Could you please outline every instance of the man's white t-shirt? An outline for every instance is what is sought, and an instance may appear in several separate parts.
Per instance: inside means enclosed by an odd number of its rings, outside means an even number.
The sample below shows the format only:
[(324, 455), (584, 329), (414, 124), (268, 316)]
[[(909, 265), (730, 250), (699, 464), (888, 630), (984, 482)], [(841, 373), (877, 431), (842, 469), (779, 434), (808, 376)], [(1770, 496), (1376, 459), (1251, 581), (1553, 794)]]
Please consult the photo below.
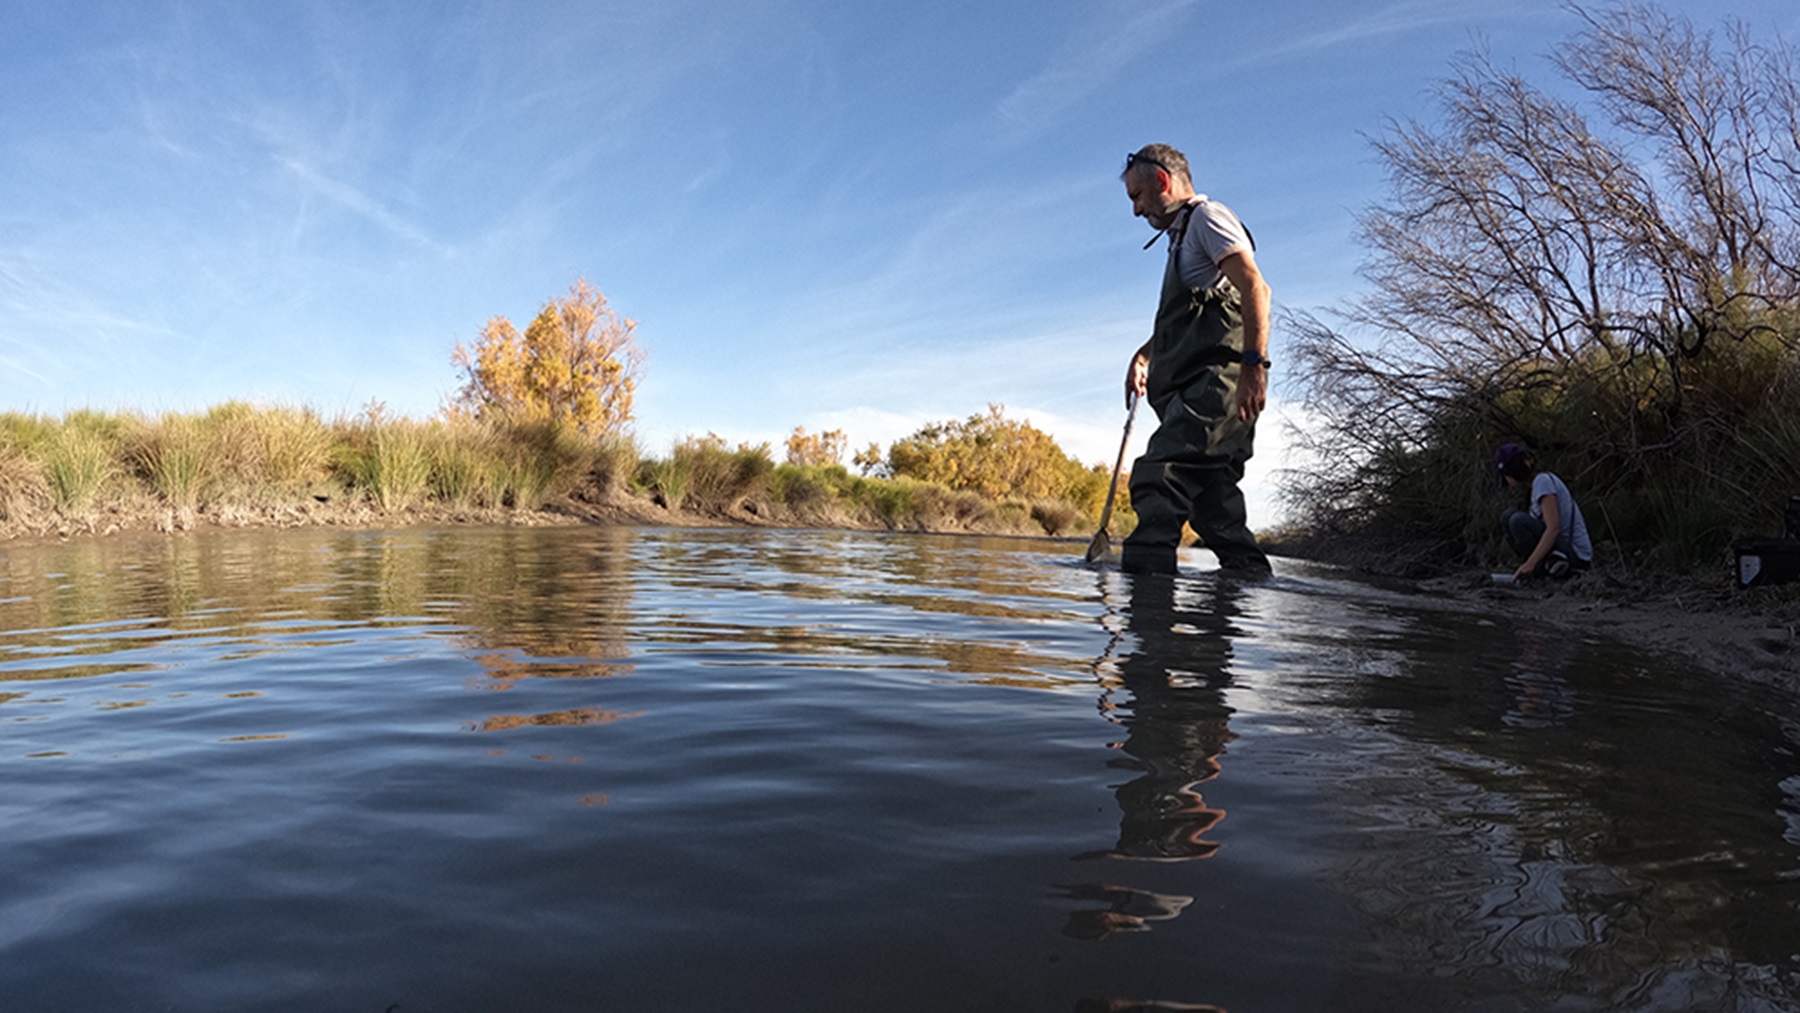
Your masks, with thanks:
[(1223, 279), (1217, 263), (1232, 253), (1252, 250), (1252, 242), (1243, 224), (1228, 207), (1198, 193), (1189, 204), (1193, 208), (1179, 246), (1174, 253), (1180, 278), (1190, 289), (1207, 290), (1217, 287)]

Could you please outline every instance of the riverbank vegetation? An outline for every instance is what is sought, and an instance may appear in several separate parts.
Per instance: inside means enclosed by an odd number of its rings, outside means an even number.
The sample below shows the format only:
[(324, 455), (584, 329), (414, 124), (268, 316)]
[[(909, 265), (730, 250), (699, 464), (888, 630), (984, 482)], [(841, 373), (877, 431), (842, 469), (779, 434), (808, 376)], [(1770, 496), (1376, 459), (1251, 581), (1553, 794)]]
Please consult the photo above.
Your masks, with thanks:
[(1522, 439), (1573, 488), (1603, 559), (1626, 573), (1720, 567), (1736, 537), (1779, 535), (1787, 497), (1800, 494), (1800, 91), (1791, 47), (1735, 24), (1716, 37), (1652, 6), (1626, 2), (1596, 14), (1575, 7), (1586, 27), (1552, 54), (1560, 80), (1545, 89), (1474, 54), (1441, 86), (1436, 119), (1394, 123), (1374, 145), (1390, 176), (1392, 198), (1361, 218), (1371, 293), (1333, 313), (1290, 320), (1309, 408), (1319, 424), (1302, 436), (1318, 466), (1293, 476), (1286, 492), (1315, 552), (1336, 544), (1375, 548), (1406, 570), (1496, 562), (1504, 555), (1495, 519), (1504, 502), (1489, 461), (1497, 443)]
[[(930, 424), (883, 452), (876, 445), (855, 456), (860, 475), (843, 466), (848, 443), (843, 433), (794, 430), (778, 463), (767, 444), (731, 444), (715, 434), (683, 438), (663, 457), (646, 456), (631, 434), (633, 400), (642, 365), (631, 320), (618, 318), (598, 289), (579, 279), (564, 296), (550, 298), (523, 331), (504, 317), (491, 318), (475, 341), (451, 352), (463, 382), (438, 419), (410, 420), (373, 403), (354, 416), (327, 421), (311, 409), (228, 403), (197, 414), (78, 411), (59, 418), (21, 413), (0, 414), (0, 535), (61, 533), (152, 527), (169, 530), (205, 523), (335, 523), (424, 518), (516, 519), (549, 510), (572, 516), (678, 523), (730, 522), (1065, 536), (1094, 521), (1105, 493), (1107, 473), (1075, 462), (1047, 434), (994, 406), (965, 420)], [(1130, 530), (1129, 510), (1115, 514), (1114, 531)]]
[[(0, 534), (15, 536), (141, 528), (181, 529), (201, 524), (296, 524), (416, 516), (501, 520), (547, 510), (582, 516), (610, 511), (636, 521), (731, 522), (1068, 536), (1093, 521), (1108, 476), (1068, 459), (1047, 435), (994, 407), (966, 421), (929, 425), (856, 474), (842, 464), (843, 434), (795, 431), (780, 462), (766, 444), (730, 444), (713, 434), (679, 440), (664, 457), (646, 455), (626, 432), (585, 433), (564, 419), (457, 411), (429, 421), (398, 417), (376, 404), (349, 418), (327, 419), (307, 408), (259, 407), (235, 401), (196, 414), (77, 411), (61, 417), (0, 413)], [(1115, 514), (1114, 532), (1129, 530), (1130, 517)]]
[[(730, 446), (715, 434), (678, 441), (667, 458), (643, 461), (635, 485), (665, 507), (691, 509), (719, 519), (747, 515), (782, 523), (917, 530), (1067, 535), (1096, 520), (1110, 475), (1098, 466), (1086, 467), (1064, 453), (1051, 437), (1025, 422), (1006, 418), (1003, 407), (991, 404), (985, 413), (926, 426), (883, 451), (873, 445), (855, 455), (856, 475), (840, 463), (846, 440), (841, 432), (810, 434), (800, 427), (788, 438), (786, 460), (776, 464), (767, 444)], [(1128, 531), (1135, 517), (1115, 512), (1115, 529)]]

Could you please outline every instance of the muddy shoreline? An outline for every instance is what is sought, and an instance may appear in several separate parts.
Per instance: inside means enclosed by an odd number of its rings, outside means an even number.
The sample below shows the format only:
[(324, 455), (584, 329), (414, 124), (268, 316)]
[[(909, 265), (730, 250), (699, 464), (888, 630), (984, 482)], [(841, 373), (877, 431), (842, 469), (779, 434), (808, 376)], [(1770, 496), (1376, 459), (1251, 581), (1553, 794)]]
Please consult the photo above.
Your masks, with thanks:
[(1589, 574), (1569, 583), (1511, 588), (1494, 586), (1486, 574), (1436, 578), (1419, 582), (1420, 592), (1454, 598), (1469, 607), (1500, 612), (1518, 621), (1551, 624), (1576, 634), (1593, 633), (1658, 653), (1683, 657), (1706, 670), (1800, 695), (1800, 586), (1738, 590), (1722, 575), (1715, 583), (1696, 578), (1663, 581), (1659, 586), (1635, 586), (1600, 574)]

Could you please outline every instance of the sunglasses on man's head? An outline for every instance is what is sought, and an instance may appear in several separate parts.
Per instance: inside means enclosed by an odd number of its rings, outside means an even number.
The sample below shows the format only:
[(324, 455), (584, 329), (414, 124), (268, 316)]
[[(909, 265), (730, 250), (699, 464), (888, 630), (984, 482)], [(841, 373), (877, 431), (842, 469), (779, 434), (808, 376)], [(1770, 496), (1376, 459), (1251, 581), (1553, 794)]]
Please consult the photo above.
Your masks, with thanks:
[(1131, 152), (1127, 157), (1125, 166), (1128, 171), (1140, 163), (1153, 166), (1173, 176), (1175, 175), (1174, 171), (1162, 161), (1155, 157)]

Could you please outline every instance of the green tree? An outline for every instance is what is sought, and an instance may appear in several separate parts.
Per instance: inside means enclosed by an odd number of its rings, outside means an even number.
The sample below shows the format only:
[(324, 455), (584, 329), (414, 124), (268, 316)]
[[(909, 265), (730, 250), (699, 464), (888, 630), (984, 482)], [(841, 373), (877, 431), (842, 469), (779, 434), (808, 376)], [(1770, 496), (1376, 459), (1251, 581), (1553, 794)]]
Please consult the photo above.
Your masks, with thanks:
[(633, 338), (636, 322), (617, 317), (600, 291), (579, 279), (565, 297), (550, 299), (522, 334), (504, 316), (491, 319), (473, 346), (457, 342), (452, 358), (465, 379), (447, 414), (498, 417), (520, 422), (552, 422), (569, 424), (581, 432), (595, 436), (623, 431), (632, 419), (632, 402), (643, 357)]

